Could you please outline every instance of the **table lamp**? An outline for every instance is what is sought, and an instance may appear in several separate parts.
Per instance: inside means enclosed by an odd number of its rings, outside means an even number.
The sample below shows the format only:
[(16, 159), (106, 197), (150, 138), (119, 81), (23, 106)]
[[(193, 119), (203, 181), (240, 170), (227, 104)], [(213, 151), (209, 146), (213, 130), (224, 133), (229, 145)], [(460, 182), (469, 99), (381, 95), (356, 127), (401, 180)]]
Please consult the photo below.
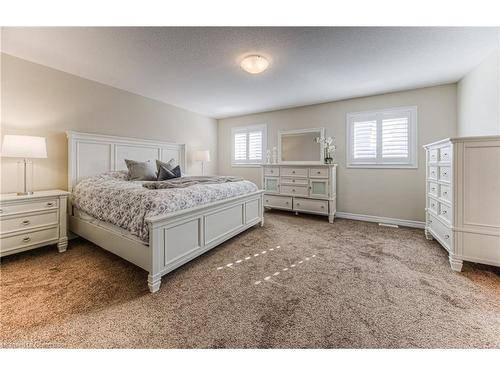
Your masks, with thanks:
[(23, 158), (24, 170), (24, 188), (23, 192), (18, 192), (17, 195), (29, 195), (33, 194), (33, 191), (27, 191), (27, 165), (32, 158), (47, 158), (46, 143), (46, 139), (43, 137), (28, 136), (20, 135), (5, 135), (3, 140), (1, 156), (4, 157)]
[(210, 162), (210, 154), (209, 150), (198, 150), (200, 151), (195, 151), (193, 155), (193, 160), (196, 161), (200, 161), (202, 165), (202, 175), (204, 175), (204, 163), (206, 162)]

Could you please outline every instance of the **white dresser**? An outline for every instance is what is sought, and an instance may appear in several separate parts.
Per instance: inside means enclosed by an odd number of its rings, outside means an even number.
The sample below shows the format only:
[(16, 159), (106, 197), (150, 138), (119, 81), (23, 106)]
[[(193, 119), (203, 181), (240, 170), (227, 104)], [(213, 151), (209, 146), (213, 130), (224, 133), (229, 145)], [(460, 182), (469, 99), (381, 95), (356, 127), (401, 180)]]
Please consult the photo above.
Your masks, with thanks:
[(303, 165), (277, 164), (266, 164), (262, 166), (262, 186), (265, 191), (264, 198), (264, 207), (269, 208), (322, 215), (328, 216), (330, 223), (333, 223), (336, 210), (336, 165), (318, 164)]
[(445, 139), (424, 146), (426, 153), (426, 238), (435, 239), (448, 251), (451, 268), (456, 271), (461, 271), (463, 260), (474, 262), (500, 266), (500, 136), (493, 137), (474, 137)]
[(68, 192), (57, 190), (35, 192), (33, 195), (19, 196), (15, 194), (5, 194), (0, 196), (0, 257), (32, 249), (46, 245), (57, 243), (59, 252), (66, 251), (68, 242), (67, 233), (67, 200)]

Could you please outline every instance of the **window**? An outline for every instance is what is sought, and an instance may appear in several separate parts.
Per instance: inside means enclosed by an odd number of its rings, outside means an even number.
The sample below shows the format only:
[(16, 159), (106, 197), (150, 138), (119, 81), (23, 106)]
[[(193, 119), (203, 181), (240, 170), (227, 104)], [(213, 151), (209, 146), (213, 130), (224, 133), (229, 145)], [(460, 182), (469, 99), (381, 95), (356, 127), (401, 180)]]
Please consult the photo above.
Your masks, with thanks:
[(417, 168), (417, 107), (405, 107), (347, 114), (347, 166), (353, 168)]
[(257, 125), (233, 128), (232, 131), (232, 165), (259, 165), (264, 162), (266, 145), (267, 130), (266, 124), (262, 125)]

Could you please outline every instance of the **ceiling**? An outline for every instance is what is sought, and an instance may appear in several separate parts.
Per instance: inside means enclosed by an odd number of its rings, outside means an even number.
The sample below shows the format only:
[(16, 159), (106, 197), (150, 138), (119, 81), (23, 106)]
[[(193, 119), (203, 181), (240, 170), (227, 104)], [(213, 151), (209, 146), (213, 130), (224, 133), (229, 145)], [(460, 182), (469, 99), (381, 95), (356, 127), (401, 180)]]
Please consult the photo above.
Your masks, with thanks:
[[(138, 27), (102, 28), (94, 27), (48, 28), (3, 28), (2, 51), (21, 58), (187, 109), (210, 117), (219, 118), (422, 87), (455, 82), (476, 66), (498, 46), (499, 28), (395, 28), (391, 27), (369, 28), (354, 27), (350, 28), (325, 27), (299, 28), (288, 27), (264, 28), (220, 27), (204, 28)], [(247, 74), (239, 66), (240, 59), (249, 54), (260, 54), (269, 58), (270, 64), (268, 71), (258, 75)]]

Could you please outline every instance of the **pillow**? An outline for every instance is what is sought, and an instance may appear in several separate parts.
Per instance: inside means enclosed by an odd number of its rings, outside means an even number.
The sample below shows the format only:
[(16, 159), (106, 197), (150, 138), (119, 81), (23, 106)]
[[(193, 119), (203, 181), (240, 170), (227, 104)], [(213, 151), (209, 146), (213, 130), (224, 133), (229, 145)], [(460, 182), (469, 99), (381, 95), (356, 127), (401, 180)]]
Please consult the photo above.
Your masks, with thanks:
[(164, 162), (159, 160), (156, 160), (157, 170), (158, 168), (158, 174), (160, 171), (160, 166), (164, 166), (165, 168), (169, 170), (173, 170), (177, 164), (176, 165), (175, 159), (171, 158), (168, 162)]
[(159, 167), (157, 180), (160, 181), (181, 177), (181, 173), (180, 168), (179, 166), (174, 167), (176, 168), (170, 169), (166, 168), (164, 165), (160, 165)]
[(154, 168), (154, 163), (149, 160), (144, 162), (137, 161), (125, 159), (125, 162), (127, 166), (130, 180), (153, 181), (157, 179), (157, 172), (155, 166)]

